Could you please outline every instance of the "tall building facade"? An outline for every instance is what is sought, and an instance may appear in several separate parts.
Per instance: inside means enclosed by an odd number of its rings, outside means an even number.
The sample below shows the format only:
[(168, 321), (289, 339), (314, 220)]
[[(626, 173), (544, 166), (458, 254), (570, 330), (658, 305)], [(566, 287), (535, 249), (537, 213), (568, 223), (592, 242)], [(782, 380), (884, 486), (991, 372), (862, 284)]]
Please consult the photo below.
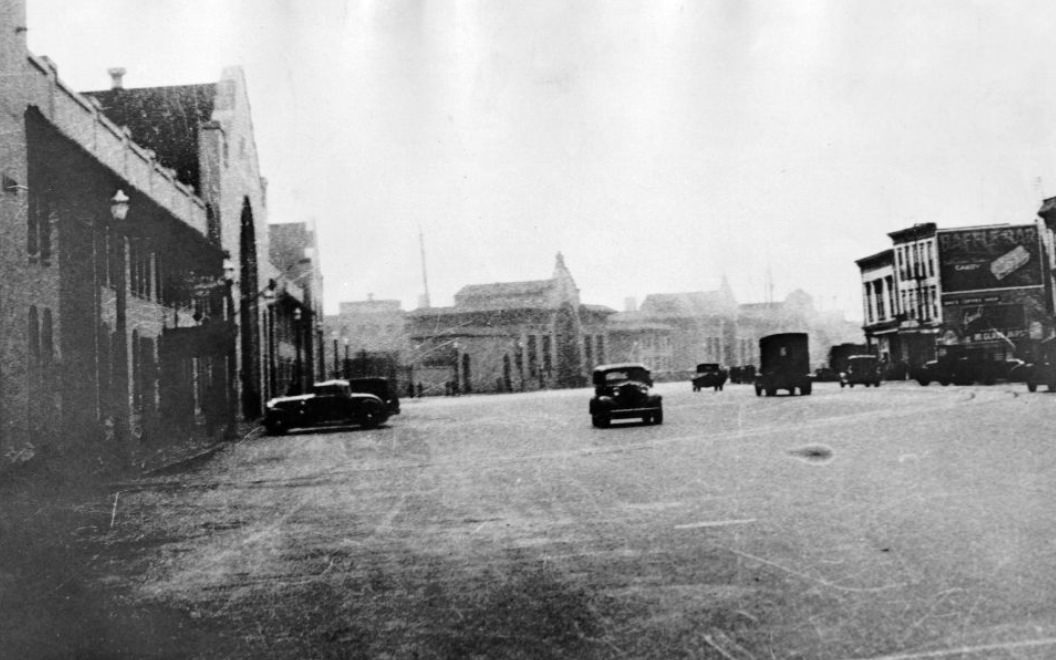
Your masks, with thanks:
[(899, 341), (900, 307), (896, 286), (895, 259), (893, 250), (888, 249), (856, 261), (861, 273), (862, 282), (863, 320), (863, 329), (868, 347), (885, 363), (893, 363), (895, 355), (901, 359), (901, 345)]
[(55, 62), (31, 54), (25, 45), (25, 0), (0, 0), (0, 147), (0, 303), (0, 457), (17, 461), (35, 453), (86, 452), (95, 457), (126, 456), (136, 443), (163, 442), (184, 430), (233, 431), (239, 413), (252, 419), (259, 415), (265, 357), (260, 329), (262, 299), (279, 288), (269, 281), (275, 273), (267, 262), (264, 183), (258, 169), (244, 81), (239, 69), (226, 69), (216, 84), (126, 90), (121, 70), (112, 70), (113, 84), (108, 90), (78, 94), (61, 81)]

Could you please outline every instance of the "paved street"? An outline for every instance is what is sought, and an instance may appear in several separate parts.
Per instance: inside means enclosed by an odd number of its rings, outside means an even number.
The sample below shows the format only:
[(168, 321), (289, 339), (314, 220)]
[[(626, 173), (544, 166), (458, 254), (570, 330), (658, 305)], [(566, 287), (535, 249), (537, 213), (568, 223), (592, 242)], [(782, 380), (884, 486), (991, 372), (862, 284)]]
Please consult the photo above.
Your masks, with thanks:
[(403, 401), (403, 413), (378, 430), (301, 433), (240, 443), (189, 472), (126, 485), (100, 525), (91, 569), (98, 590), (138, 607), (162, 654), (179, 649), (192, 656), (365, 657), (1045, 658), (1056, 656), (1056, 450), (1051, 439), (1056, 395), (1029, 394), (1022, 384), (981, 387), (921, 387), (914, 383), (888, 383), (879, 389), (818, 384), (812, 397), (756, 397), (749, 385), (693, 394), (687, 382), (658, 385), (666, 400), (664, 425), (619, 424), (594, 430), (586, 413), (590, 390)]

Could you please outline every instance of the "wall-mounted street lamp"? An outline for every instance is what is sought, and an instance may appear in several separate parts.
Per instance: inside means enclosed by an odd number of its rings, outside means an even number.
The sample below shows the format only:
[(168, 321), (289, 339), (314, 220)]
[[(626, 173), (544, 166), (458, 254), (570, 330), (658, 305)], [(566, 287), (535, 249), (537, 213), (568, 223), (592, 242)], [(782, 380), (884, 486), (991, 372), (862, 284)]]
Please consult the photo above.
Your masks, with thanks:
[(122, 222), (126, 220), (130, 205), (130, 198), (120, 188), (111, 199), (110, 211), (113, 219), (118, 222)]
[(222, 262), (223, 278), (224, 282), (230, 285), (234, 283), (236, 272), (236, 266), (233, 260), (229, 257), (225, 257)]
[[(123, 445), (128, 436), (130, 423), (127, 397), (130, 375), (126, 348), (128, 344), (127, 329), (127, 282), (125, 278), (127, 254), (124, 235), (119, 235), (116, 242), (116, 259), (120, 264), (117, 279), (114, 283), (116, 291), (115, 306), (115, 332), (122, 342), (122, 348), (115, 356), (116, 376), (113, 389), (114, 435), (119, 445)], [(110, 213), (115, 224), (125, 223), (130, 206), (130, 199), (120, 188), (110, 200)]]

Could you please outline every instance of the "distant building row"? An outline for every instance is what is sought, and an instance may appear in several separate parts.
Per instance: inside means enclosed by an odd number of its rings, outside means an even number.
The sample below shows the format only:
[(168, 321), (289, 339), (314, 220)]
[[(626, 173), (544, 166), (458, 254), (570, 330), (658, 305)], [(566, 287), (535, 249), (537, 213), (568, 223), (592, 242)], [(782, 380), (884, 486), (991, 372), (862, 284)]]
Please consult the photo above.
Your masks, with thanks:
[(389, 371), (403, 383), (423, 384), (423, 392), (435, 394), (454, 388), (461, 392), (519, 391), (585, 385), (591, 368), (605, 362), (633, 361), (646, 363), (660, 378), (686, 377), (700, 361), (736, 365), (757, 364), (758, 337), (780, 331), (809, 331), (819, 361), (831, 344), (860, 340), (860, 329), (836, 315), (817, 312), (809, 296), (798, 290), (781, 303), (738, 304), (725, 280), (719, 290), (647, 296), (639, 308), (619, 312), (604, 306), (585, 304), (560, 253), (550, 279), (464, 286), (455, 296), (452, 307), (425, 307), (406, 312), (395, 299), (343, 303), (339, 315), (326, 317), (326, 330), (332, 342), (330, 370), (339, 374), (383, 366), (378, 356), (388, 356)]

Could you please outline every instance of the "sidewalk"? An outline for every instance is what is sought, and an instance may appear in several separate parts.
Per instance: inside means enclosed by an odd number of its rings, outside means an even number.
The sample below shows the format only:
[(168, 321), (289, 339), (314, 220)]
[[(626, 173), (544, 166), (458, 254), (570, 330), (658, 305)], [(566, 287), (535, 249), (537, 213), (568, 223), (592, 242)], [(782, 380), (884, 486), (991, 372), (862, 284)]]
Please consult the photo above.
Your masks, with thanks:
[(200, 431), (181, 440), (171, 441), (167, 439), (153, 441), (135, 448), (130, 461), (132, 470), (126, 477), (133, 478), (175, 472), (205, 460), (231, 444), (260, 437), (264, 428), (255, 422), (240, 422), (232, 439), (223, 439), (219, 433), (211, 437)]

